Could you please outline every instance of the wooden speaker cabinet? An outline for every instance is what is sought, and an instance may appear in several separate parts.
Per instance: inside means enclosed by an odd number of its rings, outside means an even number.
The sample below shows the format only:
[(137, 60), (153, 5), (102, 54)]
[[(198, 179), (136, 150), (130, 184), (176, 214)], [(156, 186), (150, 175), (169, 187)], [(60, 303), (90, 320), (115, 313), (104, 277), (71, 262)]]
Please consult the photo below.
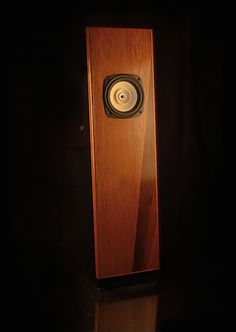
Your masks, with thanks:
[(159, 270), (158, 202), (157, 157), (155, 107), (153, 36), (152, 29), (86, 27), (86, 36), (90, 133), (94, 229), (96, 276), (99, 279), (131, 274), (141, 272)]

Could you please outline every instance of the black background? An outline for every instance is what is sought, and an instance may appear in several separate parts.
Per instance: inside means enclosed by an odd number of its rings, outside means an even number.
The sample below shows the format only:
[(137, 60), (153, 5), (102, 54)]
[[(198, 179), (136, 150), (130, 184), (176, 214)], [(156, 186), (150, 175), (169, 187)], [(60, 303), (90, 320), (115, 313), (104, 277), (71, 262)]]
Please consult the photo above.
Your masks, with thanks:
[(142, 5), (100, 3), (94, 4), (84, 4), (84, 9), (62, 6), (54, 10), (43, 8), (20, 8), (12, 18), (10, 43), (13, 49), (9, 67), (13, 90), (12, 144), (12, 242), (13, 254), (12, 289), (19, 321), (24, 324), (30, 317), (39, 324), (33, 328), (46, 329), (45, 321), (51, 321), (50, 330), (60, 330), (55, 304), (59, 291), (66, 298), (73, 274), (67, 266), (78, 266), (78, 270), (85, 271), (92, 280), (94, 273), (90, 163), (85, 44), (84, 27), (88, 25), (136, 27), (152, 27), (155, 34), (155, 58), (156, 80), (160, 224), (161, 274), (163, 278), (174, 283), (178, 281), (190, 284), (192, 304), (195, 316), (212, 320), (221, 310), (219, 283), (224, 273), (222, 247), (222, 222), (224, 218), (224, 206), (222, 197), (223, 179), (222, 123), (223, 57), (223, 32), (222, 25), (223, 13), (215, 7), (194, 6), (190, 9), (170, 2), (165, 7), (151, 6), (146, 3)]

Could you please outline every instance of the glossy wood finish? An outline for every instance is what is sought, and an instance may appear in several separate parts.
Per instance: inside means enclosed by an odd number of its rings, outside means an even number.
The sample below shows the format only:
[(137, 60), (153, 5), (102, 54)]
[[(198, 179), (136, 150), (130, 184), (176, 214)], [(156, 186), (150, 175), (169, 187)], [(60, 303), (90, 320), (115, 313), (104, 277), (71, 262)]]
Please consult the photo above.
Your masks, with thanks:
[[(90, 124), (90, 132), (93, 196), (96, 273), (97, 278), (109, 277), (159, 269), (158, 216), (157, 167), (155, 110), (152, 29), (97, 28), (89, 27), (86, 31), (86, 35), (88, 74), (88, 85)], [(144, 92), (144, 111), (140, 116), (128, 119), (112, 119), (105, 115), (103, 101), (103, 81), (106, 76), (121, 73), (140, 75), (143, 84)]]

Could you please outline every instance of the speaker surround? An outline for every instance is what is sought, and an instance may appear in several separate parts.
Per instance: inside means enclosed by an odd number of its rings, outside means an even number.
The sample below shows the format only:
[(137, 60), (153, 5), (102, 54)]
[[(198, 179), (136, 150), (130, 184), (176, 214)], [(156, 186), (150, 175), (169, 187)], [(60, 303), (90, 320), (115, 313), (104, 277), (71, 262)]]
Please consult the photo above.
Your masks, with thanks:
[(105, 112), (109, 117), (116, 118), (128, 118), (140, 115), (142, 113), (143, 109), (144, 94), (141, 80), (139, 76), (130, 74), (118, 74), (116, 75), (111, 75), (106, 77), (104, 81), (104, 87), (103, 92)]

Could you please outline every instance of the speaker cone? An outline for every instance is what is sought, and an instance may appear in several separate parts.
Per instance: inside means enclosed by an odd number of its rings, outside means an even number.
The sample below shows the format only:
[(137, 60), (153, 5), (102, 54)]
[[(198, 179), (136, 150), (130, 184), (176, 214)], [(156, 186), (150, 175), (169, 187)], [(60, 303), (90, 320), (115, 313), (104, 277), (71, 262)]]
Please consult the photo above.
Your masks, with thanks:
[(112, 75), (105, 78), (104, 83), (104, 101), (105, 111), (108, 116), (118, 118), (127, 118), (131, 117), (136, 116), (142, 113), (142, 108), (144, 96), (141, 80), (138, 76), (134, 75), (126, 74), (121, 74), (117, 75)]

